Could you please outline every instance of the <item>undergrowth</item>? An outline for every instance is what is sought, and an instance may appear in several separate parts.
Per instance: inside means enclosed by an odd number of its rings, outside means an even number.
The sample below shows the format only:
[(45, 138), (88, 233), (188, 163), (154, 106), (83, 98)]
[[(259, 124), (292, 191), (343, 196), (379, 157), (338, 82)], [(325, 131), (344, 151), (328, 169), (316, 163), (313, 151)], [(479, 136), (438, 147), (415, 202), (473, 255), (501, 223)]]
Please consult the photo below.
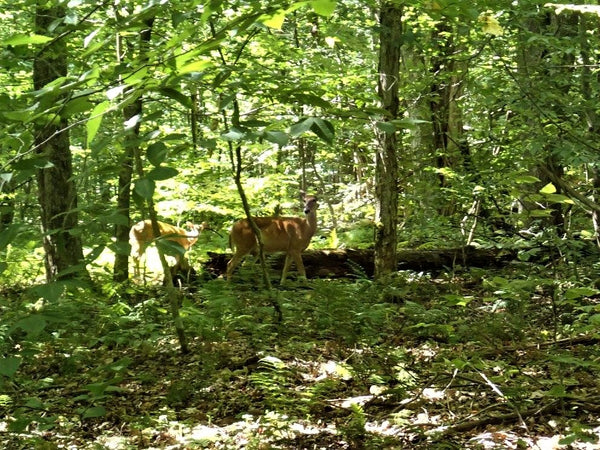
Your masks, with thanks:
[[(10, 286), (0, 290), (0, 323), (1, 443), (10, 448), (40, 447), (45, 442), (103, 449), (112, 438), (123, 448), (169, 444), (181, 448), (278, 448), (324, 446), (331, 448), (381, 448), (399, 446), (434, 448), (457, 441), (449, 431), (429, 432), (439, 425), (450, 426), (476, 409), (499, 408), (526, 414), (535, 404), (573, 397), (587, 400), (586, 392), (598, 387), (593, 374), (598, 368), (598, 347), (583, 347), (567, 352), (560, 342), (587, 336), (593, 342), (599, 321), (598, 291), (583, 277), (561, 280), (541, 270), (526, 277), (519, 271), (505, 269), (493, 273), (476, 271), (439, 275), (400, 273), (379, 282), (363, 279), (352, 281), (310, 280), (307, 286), (292, 284), (275, 290), (284, 319), (278, 324), (270, 295), (250, 284), (206, 281), (185, 293), (180, 311), (193, 352), (180, 356), (168, 306), (161, 289), (127, 285), (95, 290), (69, 285), (49, 296), (41, 288)], [(555, 430), (576, 441), (592, 438), (585, 418), (574, 411), (555, 420)], [(548, 431), (547, 427), (531, 427), (514, 439), (529, 442)], [(476, 445), (466, 441), (477, 437), (474, 431), (460, 438), (460, 446)]]

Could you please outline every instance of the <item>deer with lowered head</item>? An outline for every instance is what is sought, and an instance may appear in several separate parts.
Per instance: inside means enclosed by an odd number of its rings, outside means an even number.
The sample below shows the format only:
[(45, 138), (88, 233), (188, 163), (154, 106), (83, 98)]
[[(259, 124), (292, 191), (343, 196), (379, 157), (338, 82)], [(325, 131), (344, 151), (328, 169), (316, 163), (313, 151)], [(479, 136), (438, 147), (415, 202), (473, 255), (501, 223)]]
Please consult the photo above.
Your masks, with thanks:
[[(281, 278), (281, 285), (285, 281), (292, 262), (295, 263), (300, 277), (306, 278), (306, 274), (302, 259), (301, 254), (308, 246), (317, 228), (317, 212), (318, 205), (316, 197), (304, 195), (304, 209), (305, 217), (257, 217), (252, 219), (260, 230), (265, 253), (285, 252), (286, 256)], [(243, 219), (235, 223), (230, 231), (229, 240), (230, 247), (236, 252), (227, 265), (226, 278), (230, 280), (235, 269), (246, 255), (250, 253), (257, 255), (259, 250), (257, 239), (247, 219)]]
[[(129, 242), (131, 246), (131, 255), (134, 261), (134, 273), (137, 278), (140, 274), (140, 260), (149, 245), (156, 239), (166, 239), (179, 244), (186, 252), (197, 240), (200, 232), (205, 225), (195, 225), (190, 222), (186, 222), (187, 229), (179, 227), (163, 222), (158, 222), (160, 237), (156, 236), (153, 232), (151, 220), (145, 220), (139, 222), (131, 227), (129, 235)], [(181, 264), (182, 255), (175, 256), (177, 265)]]

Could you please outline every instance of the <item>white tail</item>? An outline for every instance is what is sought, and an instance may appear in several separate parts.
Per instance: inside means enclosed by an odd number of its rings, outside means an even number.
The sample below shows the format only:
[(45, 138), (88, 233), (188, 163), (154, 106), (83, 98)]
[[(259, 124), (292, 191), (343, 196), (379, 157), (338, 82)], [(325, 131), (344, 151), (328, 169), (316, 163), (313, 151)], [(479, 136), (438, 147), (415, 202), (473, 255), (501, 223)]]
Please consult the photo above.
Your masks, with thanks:
[[(141, 258), (149, 244), (157, 238), (154, 234), (152, 228), (152, 224), (150, 220), (144, 220), (132, 226), (129, 235), (129, 242), (131, 246), (131, 255), (134, 261), (134, 273), (137, 278), (140, 274), (139, 266)], [(169, 240), (177, 243), (183, 247), (186, 252), (197, 240), (199, 233), (203, 228), (204, 224), (200, 226), (195, 225), (190, 222), (186, 223), (187, 230), (173, 225), (162, 222), (158, 222), (160, 233), (160, 238)], [(180, 264), (181, 258), (176, 256), (177, 264)]]
[[(306, 277), (305, 269), (302, 261), (301, 254), (308, 246), (317, 228), (317, 216), (316, 211), (318, 207), (317, 198), (313, 196), (304, 196), (304, 211), (307, 217), (270, 217), (254, 218), (254, 221), (260, 230), (265, 253), (286, 252), (286, 257), (281, 279), (281, 284), (285, 281), (287, 274), (293, 260), (301, 277)], [(226, 273), (227, 279), (231, 279), (234, 270), (248, 253), (258, 254), (258, 243), (255, 235), (247, 219), (236, 222), (232, 227), (229, 238), (230, 246), (235, 252), (232, 258), (228, 263)]]

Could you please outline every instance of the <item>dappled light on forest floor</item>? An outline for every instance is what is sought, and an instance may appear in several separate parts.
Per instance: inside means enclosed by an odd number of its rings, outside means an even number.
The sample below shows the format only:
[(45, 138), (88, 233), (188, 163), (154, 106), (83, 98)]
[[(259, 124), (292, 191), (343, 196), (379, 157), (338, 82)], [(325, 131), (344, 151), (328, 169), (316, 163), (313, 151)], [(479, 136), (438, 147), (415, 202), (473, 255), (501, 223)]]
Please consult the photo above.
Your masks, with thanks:
[(207, 282), (185, 297), (181, 314), (190, 338), (191, 354), (180, 356), (168, 319), (168, 306), (159, 291), (134, 286), (109, 303), (87, 292), (85, 296), (66, 293), (53, 303), (42, 301), (26, 289), (1, 291), (0, 305), (9, 327), (4, 329), (5, 366), (0, 372), (4, 383), (0, 443), (10, 448), (20, 441), (34, 446), (43, 441), (67, 447), (120, 449), (125, 448), (309, 448), (559, 448), (558, 441), (582, 450), (598, 440), (599, 382), (597, 378), (599, 348), (585, 312), (596, 307), (597, 299), (591, 290), (571, 292), (569, 298), (580, 295), (580, 307), (566, 301), (555, 311), (568, 322), (551, 324), (561, 331), (556, 340), (543, 339), (551, 329), (547, 314), (549, 297), (544, 296), (544, 278), (526, 285), (515, 283), (512, 298), (501, 279), (473, 283), (468, 277), (431, 280), (409, 274), (383, 286), (367, 280), (353, 282), (312, 280), (310, 290), (286, 288), (278, 296), (284, 315), (284, 325), (276, 325), (267, 293), (217, 280)]

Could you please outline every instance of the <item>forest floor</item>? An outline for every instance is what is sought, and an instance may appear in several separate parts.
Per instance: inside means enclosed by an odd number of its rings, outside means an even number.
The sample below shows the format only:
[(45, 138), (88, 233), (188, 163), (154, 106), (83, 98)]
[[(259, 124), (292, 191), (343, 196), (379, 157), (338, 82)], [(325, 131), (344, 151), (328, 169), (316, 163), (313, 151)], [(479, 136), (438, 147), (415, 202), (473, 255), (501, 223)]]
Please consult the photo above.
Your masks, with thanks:
[[(598, 327), (600, 312), (597, 291), (548, 278), (541, 270), (491, 271), (472, 270), (461, 274), (424, 275), (406, 272), (377, 283), (370, 280), (309, 280), (306, 286), (293, 283), (267, 293), (248, 282), (227, 283), (220, 279), (203, 282), (192, 292), (185, 291), (181, 312), (191, 352), (181, 355), (162, 290), (155, 287), (103, 287), (103, 294), (78, 288), (42, 301), (36, 288), (4, 287), (0, 292), (0, 365), (0, 447), (10, 449), (131, 449), (138, 448), (177, 449), (349, 449), (372, 448), (450, 449), (525, 448), (597, 448), (600, 434), (600, 353)], [(277, 324), (271, 302), (280, 304), (284, 322)]]

